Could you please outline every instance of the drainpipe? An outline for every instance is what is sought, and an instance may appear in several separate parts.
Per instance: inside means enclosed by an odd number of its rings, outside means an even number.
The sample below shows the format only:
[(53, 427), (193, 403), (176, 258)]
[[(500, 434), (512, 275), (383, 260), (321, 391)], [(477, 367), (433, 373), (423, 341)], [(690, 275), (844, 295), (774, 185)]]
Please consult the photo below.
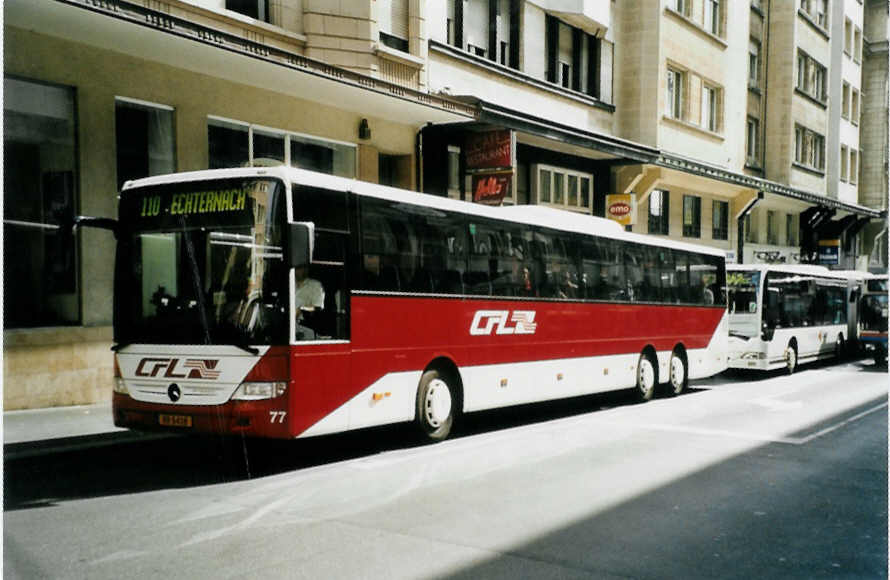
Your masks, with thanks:
[(748, 202), (737, 216), (737, 263), (740, 264), (744, 263), (744, 221), (747, 216), (764, 197), (764, 192), (761, 190), (757, 192), (757, 196)]

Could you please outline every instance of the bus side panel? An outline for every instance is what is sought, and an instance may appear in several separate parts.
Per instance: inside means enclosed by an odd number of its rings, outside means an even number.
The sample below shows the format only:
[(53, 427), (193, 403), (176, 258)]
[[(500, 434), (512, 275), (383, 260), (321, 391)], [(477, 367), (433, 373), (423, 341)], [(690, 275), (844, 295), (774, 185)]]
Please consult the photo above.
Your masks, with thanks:
[[(355, 387), (350, 381), (350, 345), (345, 343), (293, 345), (291, 359), (288, 423), (292, 437), (299, 435), (311, 426), (329, 415), (355, 394)], [(330, 428), (328, 433), (348, 429), (348, 415), (344, 410), (328, 421)]]

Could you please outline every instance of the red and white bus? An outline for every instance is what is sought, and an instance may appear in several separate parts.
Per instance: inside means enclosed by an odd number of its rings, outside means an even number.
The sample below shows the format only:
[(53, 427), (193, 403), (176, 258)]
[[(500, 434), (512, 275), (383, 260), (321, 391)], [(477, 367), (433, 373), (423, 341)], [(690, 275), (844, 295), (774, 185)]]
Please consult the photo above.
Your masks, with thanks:
[(461, 413), (634, 387), (642, 399), (650, 399), (662, 382), (670, 393), (681, 393), (690, 378), (707, 377), (726, 369), (727, 322), (724, 255), (718, 250), (628, 233), (611, 221), (538, 206), (489, 207), (286, 167), (213, 170), (154, 177), (127, 183), (120, 196), (114, 311), (116, 371), (113, 407), (115, 425), (137, 429), (162, 428), (280, 438), (305, 437), (412, 420), (433, 440), (445, 438)]

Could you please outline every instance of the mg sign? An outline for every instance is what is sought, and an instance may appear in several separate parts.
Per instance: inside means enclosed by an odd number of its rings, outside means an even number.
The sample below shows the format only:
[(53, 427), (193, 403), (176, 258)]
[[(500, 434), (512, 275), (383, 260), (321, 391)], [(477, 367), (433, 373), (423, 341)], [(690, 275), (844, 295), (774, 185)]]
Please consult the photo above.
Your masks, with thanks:
[(606, 196), (606, 217), (624, 226), (635, 224), (635, 194), (611, 194)]

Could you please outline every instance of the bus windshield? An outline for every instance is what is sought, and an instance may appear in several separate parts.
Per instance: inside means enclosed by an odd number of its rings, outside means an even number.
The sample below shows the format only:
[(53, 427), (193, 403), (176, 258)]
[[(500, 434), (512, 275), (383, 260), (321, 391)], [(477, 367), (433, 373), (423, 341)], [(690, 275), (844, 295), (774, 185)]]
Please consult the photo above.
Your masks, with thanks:
[(758, 311), (757, 300), (758, 290), (760, 283), (760, 272), (754, 271), (749, 272), (733, 271), (727, 273), (728, 299), (728, 306), (730, 314), (743, 313), (756, 314)]
[(280, 182), (268, 179), (240, 178), (170, 184), (123, 191), (120, 206), (121, 232), (119, 236), (115, 280), (115, 339), (116, 343), (232, 344), (243, 347), (252, 344), (282, 344), (287, 342), (287, 283), (283, 257), (283, 230), (285, 223), (284, 189)]

